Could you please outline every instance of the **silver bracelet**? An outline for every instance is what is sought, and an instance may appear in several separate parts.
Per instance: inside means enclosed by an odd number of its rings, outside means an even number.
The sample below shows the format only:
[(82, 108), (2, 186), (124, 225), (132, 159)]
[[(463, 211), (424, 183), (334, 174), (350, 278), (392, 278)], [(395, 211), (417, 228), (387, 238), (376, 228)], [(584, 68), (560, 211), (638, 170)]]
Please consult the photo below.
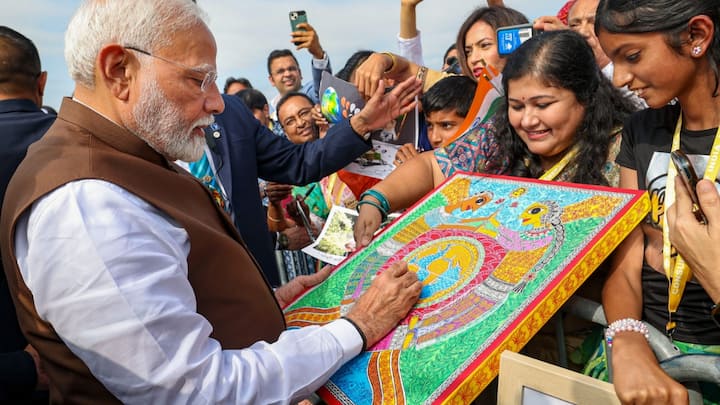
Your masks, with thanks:
[(609, 324), (605, 332), (605, 339), (608, 347), (612, 347), (614, 336), (619, 332), (635, 332), (643, 334), (648, 341), (649, 339), (649, 329), (642, 321), (630, 318), (626, 318), (617, 320)]

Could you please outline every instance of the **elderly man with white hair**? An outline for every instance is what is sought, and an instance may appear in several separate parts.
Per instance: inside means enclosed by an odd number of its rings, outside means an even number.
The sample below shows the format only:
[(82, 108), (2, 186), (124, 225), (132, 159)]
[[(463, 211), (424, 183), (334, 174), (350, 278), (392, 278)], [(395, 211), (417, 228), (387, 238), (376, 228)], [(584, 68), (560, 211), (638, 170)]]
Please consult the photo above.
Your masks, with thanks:
[[(327, 325), (286, 331), (281, 307), (301, 291), (326, 277), (329, 270), (294, 281), (274, 291), (270, 288), (227, 214), (215, 203), (209, 190), (171, 162), (199, 159), (205, 143), (204, 130), (225, 107), (216, 84), (216, 43), (197, 5), (187, 0), (88, 0), (79, 7), (66, 32), (66, 60), (76, 85), (72, 98), (65, 98), (54, 126), (30, 150), (11, 181), (3, 209), (0, 237), (5, 270), (22, 330), (39, 353), (50, 380), (51, 401), (59, 403), (135, 403), (139, 404), (200, 403), (286, 403), (307, 396), (348, 360), (381, 338), (405, 316), (422, 289), (416, 275), (400, 262), (378, 276), (345, 316)], [(409, 111), (420, 83), (408, 81), (387, 94), (376, 93), (362, 114), (354, 116), (349, 126), (360, 134), (383, 127), (393, 114)]]

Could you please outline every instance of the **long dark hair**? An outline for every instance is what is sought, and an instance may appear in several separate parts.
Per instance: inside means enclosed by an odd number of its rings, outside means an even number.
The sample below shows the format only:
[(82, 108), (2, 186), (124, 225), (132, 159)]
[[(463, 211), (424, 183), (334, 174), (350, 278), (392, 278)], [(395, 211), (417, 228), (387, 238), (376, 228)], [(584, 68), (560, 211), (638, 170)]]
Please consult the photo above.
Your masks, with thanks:
[(680, 55), (680, 50), (684, 42), (680, 33), (686, 32), (688, 28), (688, 23), (691, 18), (700, 15), (707, 15), (715, 25), (713, 41), (705, 54), (714, 62), (710, 64), (713, 70), (715, 78), (715, 87), (712, 94), (717, 96), (720, 77), (718, 66), (720, 62), (720, 31), (718, 27), (720, 23), (720, 2), (713, 0), (684, 1), (680, 0), (637, 0), (633, 1), (619, 0), (601, 0), (596, 11), (595, 30), (596, 36), (601, 29), (611, 33), (648, 33), (655, 32), (664, 34), (668, 45)]
[(528, 23), (527, 17), (518, 11), (508, 7), (501, 7), (493, 6), (491, 7), (478, 7), (468, 16), (462, 25), (458, 33), (456, 41), (456, 47), (458, 51), (458, 58), (463, 74), (475, 80), (471, 70), (467, 65), (467, 56), (465, 53), (465, 37), (474, 24), (480, 21), (487, 23), (494, 31), (501, 27)]
[[(509, 81), (533, 75), (547, 85), (572, 91), (580, 104), (584, 106), (585, 112), (575, 136), (575, 142), (579, 147), (578, 153), (573, 160), (568, 163), (568, 167), (578, 167), (571, 182), (589, 184), (608, 185), (602, 170), (607, 160), (611, 133), (614, 127), (621, 126), (625, 120), (635, 109), (633, 104), (603, 76), (595, 61), (592, 50), (582, 36), (572, 31), (564, 30), (543, 33), (528, 40), (510, 55), (503, 71), (503, 87), (507, 95)], [(511, 175), (537, 178), (543, 173), (538, 156), (531, 153), (527, 147), (509, 123), (508, 118), (508, 103), (506, 98), (496, 118), (499, 158), (511, 162)]]

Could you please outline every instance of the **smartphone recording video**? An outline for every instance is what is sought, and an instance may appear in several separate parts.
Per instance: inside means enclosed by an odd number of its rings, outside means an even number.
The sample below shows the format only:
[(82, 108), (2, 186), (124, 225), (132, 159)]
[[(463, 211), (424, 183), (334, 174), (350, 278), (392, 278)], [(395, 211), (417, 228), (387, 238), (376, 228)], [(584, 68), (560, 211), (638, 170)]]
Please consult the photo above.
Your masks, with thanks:
[(534, 36), (540, 33), (540, 31), (534, 29), (531, 23), (511, 26), (501, 27), (497, 29), (496, 34), (498, 52), (500, 56), (505, 56), (509, 55), (517, 49), (520, 45)]

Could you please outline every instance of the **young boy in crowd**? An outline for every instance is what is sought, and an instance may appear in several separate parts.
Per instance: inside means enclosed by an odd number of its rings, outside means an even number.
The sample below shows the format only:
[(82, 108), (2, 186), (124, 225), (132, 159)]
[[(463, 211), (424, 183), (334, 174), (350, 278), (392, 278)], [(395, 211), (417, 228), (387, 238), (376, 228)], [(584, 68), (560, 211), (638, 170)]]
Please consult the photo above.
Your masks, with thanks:
[[(421, 103), (425, 118), (427, 129), (427, 135), (432, 148), (438, 148), (448, 139), (454, 136), (468, 113), (474, 97), (476, 84), (473, 80), (465, 76), (449, 76), (439, 81), (428, 90), (421, 98)], [(397, 152), (394, 163), (396, 167), (419, 154), (413, 144), (405, 144)]]

